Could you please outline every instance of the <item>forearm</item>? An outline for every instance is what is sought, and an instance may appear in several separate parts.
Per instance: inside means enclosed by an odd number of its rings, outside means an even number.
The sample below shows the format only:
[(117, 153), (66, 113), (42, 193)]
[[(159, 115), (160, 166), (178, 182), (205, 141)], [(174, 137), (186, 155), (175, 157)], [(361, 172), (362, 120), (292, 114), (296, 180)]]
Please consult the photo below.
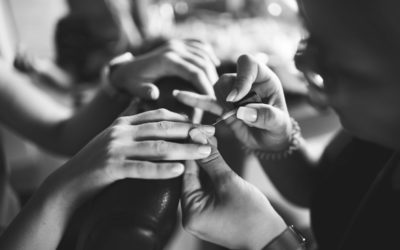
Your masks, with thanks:
[(316, 177), (316, 171), (315, 162), (312, 161), (307, 151), (306, 142), (302, 139), (300, 142), (300, 148), (292, 153), (292, 154), (283, 159), (268, 160), (258, 156), (258, 158), (265, 172), (280, 192), (290, 201), (302, 206), (308, 206), (313, 189)]
[(42, 91), (25, 77), (17, 72), (3, 68), (0, 63), (0, 118), (2, 122), (10, 128), (42, 147), (56, 153), (68, 155), (74, 154), (94, 136), (110, 124), (127, 106), (129, 102), (129, 98), (122, 99), (117, 97), (112, 97), (103, 90), (99, 91), (92, 101), (79, 110), (75, 112), (69, 107), (62, 105), (46, 93)]
[(62, 154), (73, 155), (85, 145), (95, 136), (113, 122), (129, 104), (131, 99), (126, 97), (122, 98), (115, 98), (110, 96), (102, 90), (100, 89), (92, 101), (76, 112), (73, 116), (61, 123), (56, 134), (59, 135), (57, 138), (58, 143), (52, 141), (52, 150)]
[(67, 223), (68, 218), (71, 213), (68, 203), (62, 200), (62, 197), (59, 197), (46, 193), (47, 191), (39, 190), (32, 198), (20, 213), (2, 235), (0, 238), (0, 249), (14, 250), (22, 250), (26, 249), (33, 250), (46, 250), (48, 249), (55, 250), (61, 238)]

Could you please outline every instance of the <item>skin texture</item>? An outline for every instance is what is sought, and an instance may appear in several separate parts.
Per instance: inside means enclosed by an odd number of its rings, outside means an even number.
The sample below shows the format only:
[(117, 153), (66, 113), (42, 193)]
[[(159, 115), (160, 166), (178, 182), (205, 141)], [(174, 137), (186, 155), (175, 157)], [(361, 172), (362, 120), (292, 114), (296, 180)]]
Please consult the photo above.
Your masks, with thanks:
[[(132, 116), (125, 116), (118, 119), (108, 128), (101, 133), (69, 161), (49, 176), (38, 191), (1, 237), (0, 244), (1, 249), (56, 249), (66, 228), (69, 219), (74, 211), (86, 200), (96, 194), (105, 187), (116, 181), (128, 178), (151, 179), (162, 179), (176, 177), (183, 173), (183, 165), (175, 161), (186, 159), (198, 159), (208, 156), (212, 150), (210, 146), (193, 143), (179, 143), (171, 141), (187, 138), (193, 125), (188, 122), (185, 116), (162, 109), (147, 112)], [(204, 129), (212, 134), (214, 130)]]

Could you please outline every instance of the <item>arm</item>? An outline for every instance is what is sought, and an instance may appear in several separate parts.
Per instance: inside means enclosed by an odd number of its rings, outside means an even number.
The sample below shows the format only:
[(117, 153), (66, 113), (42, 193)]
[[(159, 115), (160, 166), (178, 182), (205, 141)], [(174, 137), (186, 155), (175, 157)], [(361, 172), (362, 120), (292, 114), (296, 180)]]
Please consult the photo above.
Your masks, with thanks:
[[(0, 63), (0, 119), (11, 128), (41, 146), (59, 153), (71, 155), (75, 153), (93, 137), (113, 121), (129, 103), (129, 97), (119, 101), (107, 95), (104, 91), (100, 90), (91, 102), (76, 112), (59, 104), (31, 83), (28, 79)], [(174, 75), (179, 76), (191, 82), (203, 93), (213, 95), (212, 83), (217, 77), (215, 67), (210, 55), (213, 53), (209, 48), (200, 42), (190, 41), (174, 41), (150, 53), (126, 62), (115, 70), (110, 76), (111, 84), (120, 90), (137, 97), (148, 99), (158, 99), (158, 89), (152, 82), (161, 77)]]
[(92, 102), (82, 109), (75, 113), (69, 108), (62, 105), (30, 82), (29, 79), (13, 70), (1, 65), (0, 70), (0, 117), (5, 124), (19, 133), (42, 146), (59, 153), (69, 154), (73, 154), (93, 137), (112, 122), (118, 115), (129, 104), (129, 99), (122, 102), (117, 102), (102, 92), (99, 92)]
[[(15, 250), (35, 249), (42, 250), (56, 249), (65, 230), (68, 221), (75, 209), (86, 200), (99, 192), (104, 187), (118, 180), (128, 178), (151, 179), (163, 179), (176, 177), (182, 174), (184, 166), (177, 161), (201, 159), (208, 156), (211, 151), (210, 146), (196, 143), (176, 143), (177, 140), (181, 140), (188, 137), (188, 133), (195, 125), (187, 123), (187, 118), (179, 114), (163, 110), (156, 110), (132, 116), (121, 117), (94, 139), (77, 154), (48, 177), (38, 191), (28, 203), (0, 238), (0, 249)], [(215, 131), (208, 126), (200, 126), (201, 129), (212, 135)]]

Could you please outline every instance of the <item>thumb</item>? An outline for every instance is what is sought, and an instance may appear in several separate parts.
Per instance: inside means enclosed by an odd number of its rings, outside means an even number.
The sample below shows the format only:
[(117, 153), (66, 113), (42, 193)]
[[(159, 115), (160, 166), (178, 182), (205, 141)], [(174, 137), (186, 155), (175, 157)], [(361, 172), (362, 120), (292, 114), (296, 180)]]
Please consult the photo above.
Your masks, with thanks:
[(206, 140), (211, 145), (212, 151), (208, 157), (197, 161), (197, 162), (202, 169), (204, 169), (212, 181), (216, 186), (224, 184), (220, 180), (226, 180), (226, 177), (232, 176), (233, 172), (220, 154), (217, 148), (217, 142), (214, 137), (210, 138), (207, 135), (203, 134), (204, 138), (203, 139), (199, 139), (198, 129), (195, 128), (190, 131), (189, 134), (193, 141), (198, 141), (200, 142)]
[(237, 65), (237, 74), (236, 79), (234, 82), (233, 87), (231, 91), (227, 96), (226, 101), (231, 102), (235, 102), (243, 98), (250, 90), (257, 77), (258, 71), (258, 65), (256, 61), (248, 55), (243, 55), (238, 58)]
[(283, 111), (280, 109), (271, 105), (263, 104), (257, 104), (249, 104), (245, 106), (239, 107), (237, 112), (236, 117), (241, 120), (249, 126), (270, 131), (282, 132), (290, 126), (290, 118), (287, 112)]

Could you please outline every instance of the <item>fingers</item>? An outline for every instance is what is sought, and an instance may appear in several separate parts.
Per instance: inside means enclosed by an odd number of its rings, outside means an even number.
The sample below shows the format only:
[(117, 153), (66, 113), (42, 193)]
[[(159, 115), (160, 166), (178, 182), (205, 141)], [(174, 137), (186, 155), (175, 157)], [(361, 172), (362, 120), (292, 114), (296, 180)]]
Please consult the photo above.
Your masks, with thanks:
[(179, 101), (188, 106), (201, 109), (202, 110), (212, 113), (216, 115), (220, 115), (223, 113), (223, 109), (213, 97), (202, 95), (192, 92), (188, 91), (174, 90), (173, 93), (174, 97)]
[(180, 175), (184, 172), (184, 165), (181, 163), (175, 162), (161, 163), (157, 163), (146, 161), (126, 160), (123, 165), (122, 170), (122, 174), (123, 178), (129, 178), (152, 179), (165, 179), (172, 178), (176, 177)]
[(126, 124), (134, 125), (151, 122), (155, 122), (167, 120), (170, 121), (182, 122), (186, 122), (188, 121), (188, 117), (184, 115), (169, 111), (170, 110), (164, 109), (156, 109), (158, 110), (154, 110), (146, 112), (145, 112), (132, 116), (121, 117), (117, 119), (115, 123), (117, 124), (128, 125)]
[(210, 139), (199, 129), (195, 128), (190, 131), (189, 134), (193, 141), (208, 141), (211, 147), (211, 151), (208, 157), (200, 159), (197, 162), (207, 173), (215, 185), (224, 185), (225, 181), (226, 180), (234, 175), (234, 173), (227, 164), (222, 157), (219, 152), (215, 143)]
[[(157, 121), (159, 122), (154, 122), (137, 125), (131, 131), (132, 135), (128, 138), (133, 138), (138, 141), (138, 140), (155, 139), (188, 139), (189, 131), (196, 125), (189, 123), (178, 122), (164, 121)], [(197, 125), (200, 129), (206, 133), (211, 136), (215, 134), (215, 129), (213, 126), (201, 125)]]
[(120, 145), (116, 149), (121, 154), (134, 159), (161, 160), (169, 161), (180, 160), (189, 160), (200, 159), (209, 156), (211, 152), (211, 147), (208, 145), (203, 145), (188, 143), (178, 143), (160, 140), (150, 140), (146, 141), (142, 141), (130, 143), (125, 143), (125, 145)]
[(183, 59), (199, 68), (200, 69), (204, 72), (208, 78), (208, 79), (212, 85), (217, 81), (218, 77), (218, 75), (216, 69), (214, 65), (211, 61), (206, 55), (198, 53), (195, 52), (197, 51), (191, 51), (189, 48), (186, 53), (182, 53), (181, 55)]
[(166, 71), (170, 72), (171, 75), (176, 75), (181, 77), (189, 82), (193, 83), (193, 86), (202, 93), (212, 96), (215, 96), (213, 87), (211, 82), (207, 76), (206, 72), (202, 69), (191, 63), (187, 61), (177, 54), (170, 54), (169, 57), (170, 62), (165, 66), (167, 67)]
[[(158, 88), (152, 83), (140, 83), (135, 89), (133, 93), (134, 93), (139, 97), (148, 100), (157, 100), (159, 97), (160, 93)], [(133, 86), (133, 85), (134, 84), (130, 85)]]
[(200, 41), (195, 39), (185, 39), (184, 42), (186, 44), (190, 47), (200, 51), (203, 53), (201, 54), (207, 54), (210, 59), (211, 59), (215, 66), (219, 66), (221, 63), (221, 61), (219, 60), (211, 46)]
[(131, 81), (128, 79), (125, 84), (124, 87), (128, 92), (128, 93), (132, 93), (136, 97), (142, 98), (146, 100), (156, 100), (158, 99), (160, 94), (159, 91), (158, 87), (156, 86), (152, 83), (147, 82), (139, 83), (135, 82), (135, 80)]
[(243, 55), (239, 57), (237, 64), (237, 76), (231, 91), (227, 97), (226, 100), (230, 102), (234, 102), (238, 101), (244, 97), (250, 90), (255, 83), (263, 83), (263, 87), (262, 92), (269, 90), (276, 90), (280, 82), (276, 75), (265, 65), (262, 65), (260, 62), (248, 55)]
[(249, 104), (239, 108), (236, 114), (236, 117), (244, 122), (249, 126), (267, 130), (271, 131), (272, 130), (274, 131), (286, 129), (290, 121), (289, 115), (285, 112), (278, 108), (270, 105), (262, 104)]

